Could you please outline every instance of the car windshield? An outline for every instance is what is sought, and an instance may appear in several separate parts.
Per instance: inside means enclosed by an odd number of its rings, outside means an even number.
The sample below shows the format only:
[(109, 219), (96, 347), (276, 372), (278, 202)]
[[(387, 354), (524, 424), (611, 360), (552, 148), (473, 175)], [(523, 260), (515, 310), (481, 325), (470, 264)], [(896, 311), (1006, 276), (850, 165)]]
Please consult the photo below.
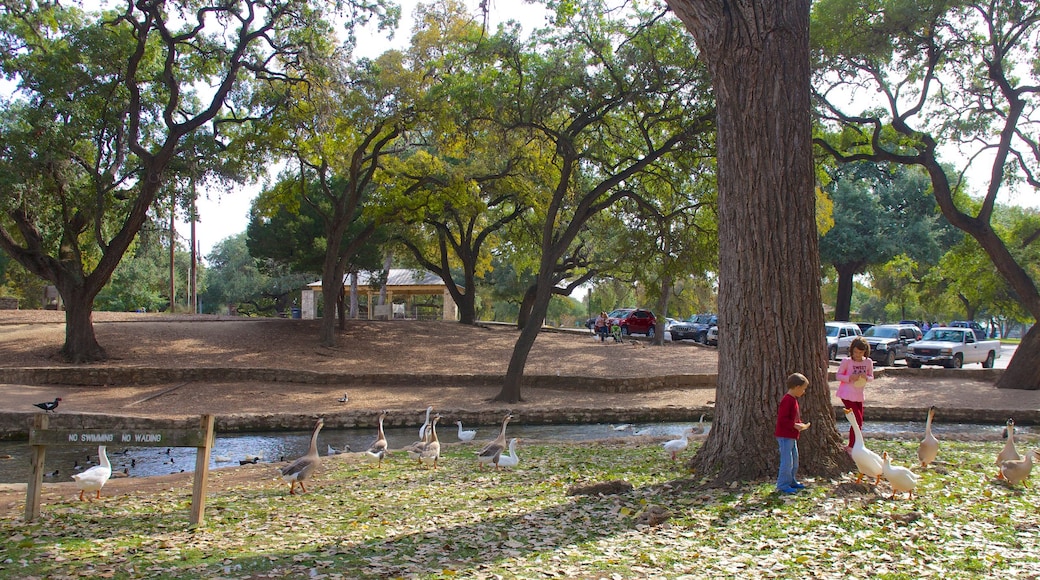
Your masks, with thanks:
[(839, 327), (835, 326), (827, 326), (826, 328), (828, 337), (834, 337), (838, 336), (839, 331)]
[(623, 318), (627, 316), (633, 310), (629, 309), (619, 309), (611, 312), (608, 315), (609, 318)]
[(930, 330), (924, 337), (924, 341), (955, 342), (963, 342), (963, 331), (947, 329), (940, 329), (936, 330)]
[(898, 338), (898, 329), (891, 327), (882, 327), (874, 326), (864, 331), (864, 336), (868, 337), (887, 338)]

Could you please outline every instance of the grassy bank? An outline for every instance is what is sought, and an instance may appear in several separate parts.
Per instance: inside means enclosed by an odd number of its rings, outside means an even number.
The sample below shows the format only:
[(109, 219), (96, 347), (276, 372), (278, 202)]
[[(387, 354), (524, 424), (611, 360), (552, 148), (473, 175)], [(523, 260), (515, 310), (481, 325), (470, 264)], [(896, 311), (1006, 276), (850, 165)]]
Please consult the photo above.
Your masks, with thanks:
[[(69, 501), (45, 507), (41, 520), (28, 525), (13, 515), (0, 520), (0, 576), (11, 578), (89, 576), (121, 578), (278, 577), (325, 578), (541, 578), (814, 577), (819, 578), (1040, 577), (1040, 492), (1031, 488), (1011, 488), (994, 480), (993, 460), (1001, 444), (942, 442), (940, 463), (922, 471), (916, 499), (888, 499), (889, 486), (854, 485), (852, 477), (839, 481), (807, 480), (808, 488), (796, 496), (775, 495), (770, 481), (708, 490), (666, 458), (658, 443), (613, 442), (608, 444), (521, 444), (519, 468), (499, 471), (479, 470), (473, 458), (476, 445), (446, 447), (439, 470), (424, 469), (400, 453), (381, 468), (342, 455), (327, 461), (305, 495), (292, 498), (272, 467), (267, 476), (233, 485), (211, 486), (204, 527), (188, 530), (190, 487), (88, 502)], [(568, 495), (573, 487), (613, 480), (627, 480), (635, 489), (618, 494)], [(874, 451), (888, 451), (900, 465), (911, 465), (917, 442), (871, 441)]]

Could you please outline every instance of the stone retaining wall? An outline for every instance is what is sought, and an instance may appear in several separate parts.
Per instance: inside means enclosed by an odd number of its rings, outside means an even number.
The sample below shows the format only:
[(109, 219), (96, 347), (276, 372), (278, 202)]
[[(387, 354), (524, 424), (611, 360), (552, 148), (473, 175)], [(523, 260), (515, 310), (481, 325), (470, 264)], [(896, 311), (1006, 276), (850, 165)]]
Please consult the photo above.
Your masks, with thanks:
[[(0, 382), (12, 384), (97, 386), (114, 385), (141, 385), (190, 382), (277, 382), (349, 386), (385, 386), (404, 385), (415, 386), (474, 386), (501, 385), (502, 375), (463, 374), (443, 375), (331, 373), (289, 369), (249, 368), (203, 368), (44, 367), (40, 368), (0, 368)], [(715, 388), (716, 374), (697, 375), (689, 374), (653, 377), (625, 378), (597, 378), (582, 376), (552, 376), (524, 375), (524, 385), (528, 387), (577, 390), (585, 392), (608, 392), (612, 393), (639, 392), (677, 388)]]

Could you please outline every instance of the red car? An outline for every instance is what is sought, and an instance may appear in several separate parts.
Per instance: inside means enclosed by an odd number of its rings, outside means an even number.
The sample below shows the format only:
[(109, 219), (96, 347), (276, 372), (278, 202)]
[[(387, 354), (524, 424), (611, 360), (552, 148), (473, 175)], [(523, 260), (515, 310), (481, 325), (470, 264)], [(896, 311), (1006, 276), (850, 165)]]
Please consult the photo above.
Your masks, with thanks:
[(620, 326), (623, 335), (636, 334), (644, 334), (649, 337), (654, 337), (656, 332), (656, 318), (653, 312), (645, 309), (631, 308), (623, 308), (612, 311), (608, 315), (608, 321), (611, 326), (616, 325)]

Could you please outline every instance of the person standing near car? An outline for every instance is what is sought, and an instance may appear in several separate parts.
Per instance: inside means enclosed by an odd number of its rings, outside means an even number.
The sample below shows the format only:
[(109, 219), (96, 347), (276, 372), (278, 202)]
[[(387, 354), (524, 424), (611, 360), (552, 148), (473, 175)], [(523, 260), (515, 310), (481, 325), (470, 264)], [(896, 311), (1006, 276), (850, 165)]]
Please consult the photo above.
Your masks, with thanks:
[[(836, 394), (846, 407), (852, 410), (855, 418), (861, 430), (863, 424), (864, 392), (867, 382), (874, 380), (873, 360), (869, 356), (870, 346), (864, 337), (855, 337), (849, 347), (850, 356), (842, 360), (836, 373), (836, 379), (840, 381)], [(851, 450), (855, 442), (855, 430), (850, 427), (847, 451)]]
[(608, 324), (606, 312), (601, 311), (594, 324), (596, 333), (600, 338), (601, 342), (604, 342), (608, 332)]

